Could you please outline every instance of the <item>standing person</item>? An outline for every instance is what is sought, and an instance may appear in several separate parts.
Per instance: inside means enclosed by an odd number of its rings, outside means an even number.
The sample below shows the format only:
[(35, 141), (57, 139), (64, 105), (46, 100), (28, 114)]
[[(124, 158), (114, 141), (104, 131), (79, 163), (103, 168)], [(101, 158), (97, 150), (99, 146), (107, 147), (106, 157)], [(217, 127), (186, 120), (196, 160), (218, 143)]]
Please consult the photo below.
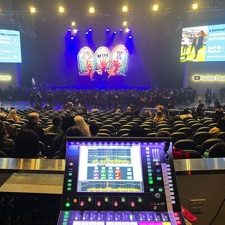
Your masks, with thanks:
[(194, 59), (196, 59), (198, 55), (199, 50), (203, 47), (204, 41), (204, 39), (206, 36), (205, 32), (202, 30), (198, 35), (197, 42), (195, 46), (195, 55)]

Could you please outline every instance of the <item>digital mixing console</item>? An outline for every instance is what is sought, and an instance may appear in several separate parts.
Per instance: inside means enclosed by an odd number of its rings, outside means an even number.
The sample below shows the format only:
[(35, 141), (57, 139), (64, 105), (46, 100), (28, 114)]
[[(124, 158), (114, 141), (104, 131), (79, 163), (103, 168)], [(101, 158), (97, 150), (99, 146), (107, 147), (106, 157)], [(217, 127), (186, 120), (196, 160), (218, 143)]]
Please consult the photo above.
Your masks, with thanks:
[(154, 225), (184, 225), (185, 223), (181, 214), (181, 210), (179, 200), (171, 151), (172, 145), (170, 139), (130, 138), (97, 138), (93, 139), (89, 138), (68, 138), (66, 144), (67, 153), (61, 209), (58, 222), (58, 225)]

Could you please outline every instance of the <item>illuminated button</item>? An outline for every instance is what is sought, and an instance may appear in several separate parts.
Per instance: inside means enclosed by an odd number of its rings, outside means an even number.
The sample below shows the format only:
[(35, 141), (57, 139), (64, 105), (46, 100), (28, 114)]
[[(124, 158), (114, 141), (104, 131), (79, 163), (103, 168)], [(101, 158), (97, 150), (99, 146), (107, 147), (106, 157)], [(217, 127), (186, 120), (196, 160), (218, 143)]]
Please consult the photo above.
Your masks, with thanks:
[(68, 182), (72, 182), (72, 179), (68, 179)]
[(81, 201), (80, 204), (80, 206), (84, 206), (85, 202), (84, 204), (84, 201)]
[(68, 209), (71, 205), (68, 201), (65, 205)]
[(152, 175), (152, 173), (148, 173), (148, 176), (151, 177)]
[(142, 202), (142, 198), (139, 197), (138, 200), (139, 204), (140, 203)]
[(123, 196), (121, 199), (122, 202), (125, 202), (125, 198)]
[(69, 162), (69, 166), (73, 167), (71, 166), (75, 165), (71, 162), (70, 164)]
[(149, 184), (153, 184), (153, 180), (149, 180)]
[(97, 204), (98, 207), (102, 206), (101, 205), (101, 201), (98, 201)]
[(162, 177), (157, 177), (157, 180), (160, 181), (162, 180)]
[(67, 191), (71, 191), (71, 187), (69, 187), (68, 186)]
[(150, 192), (154, 192), (154, 188), (150, 188), (150, 190), (149, 188)]
[(118, 202), (116, 201), (113, 203), (114, 207), (118, 207)]
[(71, 187), (73, 185), (70, 183), (68, 183), (67, 186)]
[(92, 198), (90, 197), (88, 197), (88, 202), (91, 202), (92, 200)]
[(163, 192), (163, 189), (161, 188), (158, 189), (159, 192)]
[(72, 175), (71, 171), (70, 173), (68, 173), (69, 176), (73, 176)]
[(105, 202), (108, 202), (109, 201), (108, 197), (105, 197), (104, 201), (105, 199)]
[(133, 209), (135, 206), (135, 202), (132, 201), (130, 204)]

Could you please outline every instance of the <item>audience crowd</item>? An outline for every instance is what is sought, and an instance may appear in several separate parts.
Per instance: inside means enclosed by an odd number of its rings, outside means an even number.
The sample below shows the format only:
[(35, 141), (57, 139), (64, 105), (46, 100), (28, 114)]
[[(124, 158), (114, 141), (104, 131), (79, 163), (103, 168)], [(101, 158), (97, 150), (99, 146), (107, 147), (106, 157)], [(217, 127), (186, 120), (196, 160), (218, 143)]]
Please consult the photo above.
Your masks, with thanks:
[[(212, 107), (207, 107), (200, 101), (196, 108), (184, 108), (183, 110), (175, 109), (177, 104), (187, 105), (195, 100), (195, 90), (190, 89), (184, 89), (143, 91), (137, 90), (123, 90), (125, 91), (114, 90), (110, 91), (90, 90), (84, 91), (68, 90), (64, 91), (60, 90), (34, 90), (29, 96), (36, 96), (33, 102), (39, 108), (33, 108), (22, 110), (13, 108), (9, 109), (0, 108), (0, 157), (31, 158), (65, 158), (65, 141), (67, 136), (80, 137), (80, 136), (93, 137), (108, 137), (112, 136), (129, 137), (171, 137), (174, 145), (173, 153), (175, 158), (225, 157), (225, 124), (224, 109), (219, 103)], [(63, 104), (62, 108), (57, 110), (53, 109), (53, 105)], [(44, 102), (48, 104), (48, 107), (41, 108)]]

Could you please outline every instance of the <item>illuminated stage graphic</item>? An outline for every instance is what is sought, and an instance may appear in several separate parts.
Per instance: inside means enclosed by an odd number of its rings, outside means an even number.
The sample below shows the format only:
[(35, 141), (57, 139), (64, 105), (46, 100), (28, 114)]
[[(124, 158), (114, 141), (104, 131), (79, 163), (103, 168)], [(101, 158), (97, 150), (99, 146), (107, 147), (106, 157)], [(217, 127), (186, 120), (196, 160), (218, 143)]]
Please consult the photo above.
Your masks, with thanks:
[(95, 53), (88, 47), (83, 47), (79, 52), (77, 56), (78, 60), (78, 63), (79, 75), (84, 76), (88, 76), (91, 78), (89, 79), (94, 79), (95, 74), (107, 76), (107, 78), (113, 77), (119, 75), (126, 76), (128, 68), (128, 62), (129, 54), (127, 48), (123, 45), (117, 45), (110, 53), (110, 51), (107, 47), (103, 46), (99, 47), (96, 51)]
[(133, 147), (129, 147), (123, 146), (115, 148), (112, 147), (111, 149), (97, 146), (99, 147), (85, 147), (81, 150), (80, 161), (79, 165), (82, 165), (82, 168), (79, 168), (78, 185), (78, 191), (81, 192), (143, 192), (143, 181), (141, 169), (140, 148), (139, 150), (137, 146)]

